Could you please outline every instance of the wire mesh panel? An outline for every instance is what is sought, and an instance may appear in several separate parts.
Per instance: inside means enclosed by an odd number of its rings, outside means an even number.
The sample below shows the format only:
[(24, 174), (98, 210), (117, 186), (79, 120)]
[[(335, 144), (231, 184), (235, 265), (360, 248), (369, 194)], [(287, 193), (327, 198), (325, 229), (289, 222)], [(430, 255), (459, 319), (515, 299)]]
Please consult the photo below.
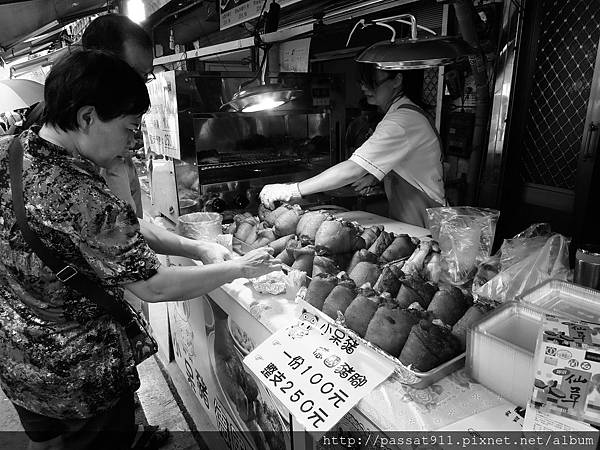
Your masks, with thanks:
[(427, 112), (431, 115), (433, 120), (435, 120), (437, 99), (438, 81), (438, 68), (434, 68), (430, 69), (425, 69), (424, 73), (422, 98), (424, 103), (429, 107)]
[(600, 32), (600, 2), (587, 0), (542, 0), (542, 16), (534, 76), (523, 143), (521, 177), (527, 182), (574, 190), (578, 159), (584, 127)]

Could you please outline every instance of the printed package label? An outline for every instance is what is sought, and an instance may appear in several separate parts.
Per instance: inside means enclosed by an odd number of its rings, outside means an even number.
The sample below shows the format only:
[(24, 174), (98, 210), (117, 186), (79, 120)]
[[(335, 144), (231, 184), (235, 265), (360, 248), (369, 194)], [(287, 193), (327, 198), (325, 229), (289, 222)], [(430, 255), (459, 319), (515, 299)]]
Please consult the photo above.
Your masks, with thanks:
[(546, 314), (538, 340), (535, 356), (535, 377), (533, 391), (528, 411), (534, 409), (531, 413), (547, 413), (595, 425), (600, 425), (600, 324), (571, 320)]

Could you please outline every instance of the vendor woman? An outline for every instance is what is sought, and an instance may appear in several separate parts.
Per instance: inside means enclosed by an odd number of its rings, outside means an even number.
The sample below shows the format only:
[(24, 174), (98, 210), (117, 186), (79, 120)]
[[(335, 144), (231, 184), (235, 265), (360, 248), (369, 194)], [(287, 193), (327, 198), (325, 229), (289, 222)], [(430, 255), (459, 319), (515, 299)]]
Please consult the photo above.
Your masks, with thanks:
[(422, 70), (398, 71), (380, 70), (371, 64), (359, 63), (361, 79), (361, 88), (369, 103), (377, 106), (385, 115), (374, 131), (373, 135), (346, 160), (309, 179), (293, 184), (267, 184), (260, 193), (260, 200), (271, 209), (275, 201), (290, 201), (303, 196), (334, 189), (351, 184), (358, 190), (378, 180), (383, 182), (389, 205), (389, 217), (402, 222), (426, 228), (426, 208), (438, 207), (445, 204), (441, 144), (439, 136), (422, 109), (418, 106), (422, 89)]

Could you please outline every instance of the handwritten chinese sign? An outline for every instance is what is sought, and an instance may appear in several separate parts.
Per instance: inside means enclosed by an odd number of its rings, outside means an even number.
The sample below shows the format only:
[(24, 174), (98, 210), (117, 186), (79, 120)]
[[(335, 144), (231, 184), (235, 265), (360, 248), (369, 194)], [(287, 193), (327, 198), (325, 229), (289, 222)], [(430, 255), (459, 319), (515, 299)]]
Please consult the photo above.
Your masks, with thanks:
[(280, 70), (284, 72), (308, 72), (309, 66), (309, 55), (311, 38), (304, 38), (286, 42), (282, 42), (279, 46), (279, 52)]
[(328, 431), (362, 398), (388, 377), (393, 372), (393, 366), (388, 362), (377, 358), (368, 348), (361, 344), (344, 330), (316, 315), (304, 310), (298, 320), (290, 326), (277, 332), (265, 341), (244, 359), (244, 363), (305, 427), (307, 431), (320, 433)]

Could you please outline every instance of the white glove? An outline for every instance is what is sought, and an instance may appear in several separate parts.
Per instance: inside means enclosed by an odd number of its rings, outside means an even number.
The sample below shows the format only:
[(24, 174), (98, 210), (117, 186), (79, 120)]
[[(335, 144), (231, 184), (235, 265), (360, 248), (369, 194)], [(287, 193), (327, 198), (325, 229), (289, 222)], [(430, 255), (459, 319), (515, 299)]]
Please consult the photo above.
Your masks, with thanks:
[(274, 209), (274, 202), (279, 200), (287, 202), (293, 199), (297, 199), (302, 198), (298, 187), (298, 183), (294, 183), (292, 184), (272, 184), (264, 186), (259, 195), (261, 202), (270, 209)]

